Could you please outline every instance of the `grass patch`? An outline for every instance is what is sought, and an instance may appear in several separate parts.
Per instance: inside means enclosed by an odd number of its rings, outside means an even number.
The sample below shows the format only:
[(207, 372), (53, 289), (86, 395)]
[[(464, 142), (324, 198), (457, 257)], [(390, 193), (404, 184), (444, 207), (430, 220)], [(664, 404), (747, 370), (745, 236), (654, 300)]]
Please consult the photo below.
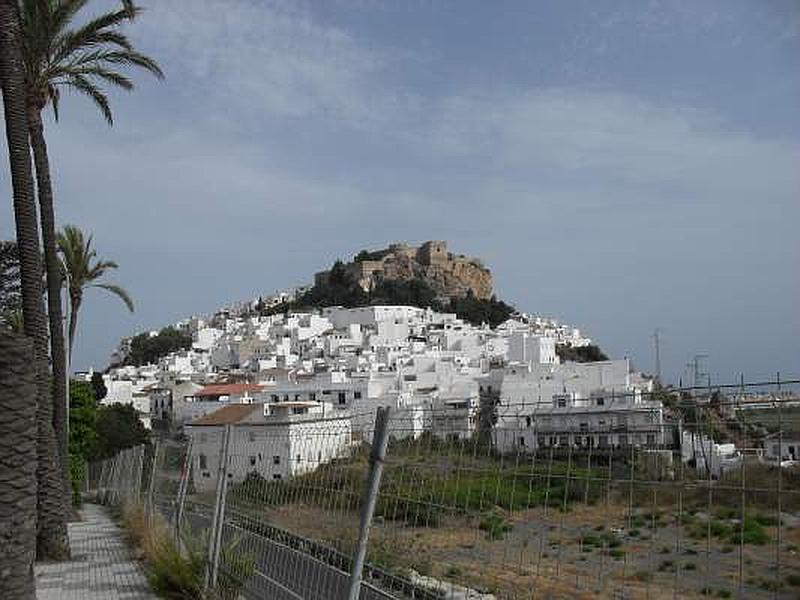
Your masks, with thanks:
[(254, 573), (255, 557), (252, 553), (240, 551), (240, 539), (234, 539), (221, 548), (221, 566), (216, 589), (204, 596), (203, 586), (207, 541), (203, 538), (197, 539), (186, 537), (183, 549), (177, 544), (171, 531), (159, 516), (148, 515), (140, 504), (125, 506), (121, 511), (120, 520), (132, 544), (141, 550), (145, 559), (147, 579), (153, 591), (159, 596), (167, 600), (186, 600), (205, 597), (217, 600), (236, 600), (245, 582)]

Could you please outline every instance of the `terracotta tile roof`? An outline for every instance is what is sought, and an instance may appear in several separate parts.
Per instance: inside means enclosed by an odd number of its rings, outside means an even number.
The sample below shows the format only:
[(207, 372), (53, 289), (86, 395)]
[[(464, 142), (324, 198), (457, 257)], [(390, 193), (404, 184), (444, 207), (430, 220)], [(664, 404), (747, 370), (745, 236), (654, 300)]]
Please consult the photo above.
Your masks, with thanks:
[(214, 384), (206, 386), (194, 393), (195, 397), (212, 396), (235, 395), (240, 395), (246, 392), (260, 392), (265, 387), (257, 384), (237, 383), (232, 384)]
[(200, 418), (190, 423), (191, 426), (209, 426), (233, 424), (237, 423), (255, 411), (262, 410), (262, 404), (230, 404)]

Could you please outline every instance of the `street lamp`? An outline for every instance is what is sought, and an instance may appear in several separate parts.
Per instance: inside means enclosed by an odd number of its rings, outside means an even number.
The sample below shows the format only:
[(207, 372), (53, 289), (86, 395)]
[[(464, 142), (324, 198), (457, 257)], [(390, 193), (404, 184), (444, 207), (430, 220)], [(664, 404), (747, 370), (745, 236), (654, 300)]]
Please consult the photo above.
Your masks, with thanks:
[[(66, 439), (69, 440), (70, 420), (70, 351), (67, 327), (67, 311), (64, 311), (62, 318), (62, 334), (64, 341), (65, 367), (65, 386), (66, 390), (65, 405), (65, 419)], [(57, 254), (59, 260), (63, 268), (63, 272), (66, 283), (66, 301), (64, 306), (68, 308), (70, 315), (72, 308), (70, 300), (70, 282), (69, 271), (62, 255)]]

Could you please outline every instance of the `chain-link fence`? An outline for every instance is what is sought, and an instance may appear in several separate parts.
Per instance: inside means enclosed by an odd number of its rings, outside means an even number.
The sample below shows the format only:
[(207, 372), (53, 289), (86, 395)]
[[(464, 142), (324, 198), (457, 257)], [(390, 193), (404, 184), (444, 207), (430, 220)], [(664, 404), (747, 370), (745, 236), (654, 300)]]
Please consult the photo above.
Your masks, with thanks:
[[(140, 497), (166, 517), (180, 536), (208, 538), (208, 576), (239, 580), (244, 598), (346, 599), (359, 548), (367, 548), (360, 598), (754, 598), (796, 598), (800, 592), (800, 398), (797, 381), (773, 382), (575, 398), (527, 399), (484, 393), (479, 407), (465, 401), (438, 408), (422, 405), (393, 409), (387, 422), (389, 439), (385, 459), (375, 451), (381, 420), (368, 413), (340, 413), (336, 418), (314, 419), (299, 416), (279, 426), (268, 426), (256, 419), (190, 428), (187, 441), (160, 440), (150, 449), (135, 448), (90, 469), (90, 483), (110, 502)], [(375, 513), (363, 515), (371, 482), (380, 484), (372, 498)], [(365, 523), (370, 524), (368, 544), (364, 547)], [(147, 475), (155, 458), (154, 478)]]

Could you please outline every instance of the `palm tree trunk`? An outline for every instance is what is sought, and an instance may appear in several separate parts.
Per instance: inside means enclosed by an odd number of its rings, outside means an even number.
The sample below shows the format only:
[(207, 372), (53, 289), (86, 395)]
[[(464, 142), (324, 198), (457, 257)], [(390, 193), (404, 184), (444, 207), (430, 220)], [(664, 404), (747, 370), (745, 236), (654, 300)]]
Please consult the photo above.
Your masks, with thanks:
[(35, 596), (33, 569), (36, 547), (36, 505), (29, 500), (36, 495), (37, 438), (36, 431), (36, 375), (32, 340), (24, 336), (0, 334), (0, 413), (3, 417), (0, 421), (0, 587), (6, 600), (33, 600)]
[(42, 270), (36, 209), (33, 193), (33, 184), (26, 110), (26, 100), (18, 8), (16, 0), (0, 0), (0, 82), (3, 91), (4, 113), (12, 181), (14, 209), (21, 275), (22, 303), (25, 333), (33, 339), (37, 386), (37, 558), (63, 559), (69, 552), (66, 531), (66, 512), (65, 498), (52, 419), (52, 406), (49, 387), (48, 348), (46, 318), (42, 298), (41, 278)]
[(47, 303), (49, 323), (51, 359), (53, 380), (52, 392), (53, 396), (53, 421), (58, 445), (67, 502), (71, 502), (71, 489), (70, 462), (68, 442), (68, 405), (66, 395), (66, 382), (67, 372), (63, 328), (63, 316), (61, 300), (62, 272), (57, 254), (54, 206), (48, 155), (40, 109), (32, 103), (29, 97), (28, 120), (31, 147), (33, 150), (45, 261), (47, 288)]
[(72, 356), (75, 337), (77, 329), (77, 324), (79, 311), (82, 301), (80, 297), (70, 294), (70, 304), (68, 330), (68, 339), (69, 355)]

